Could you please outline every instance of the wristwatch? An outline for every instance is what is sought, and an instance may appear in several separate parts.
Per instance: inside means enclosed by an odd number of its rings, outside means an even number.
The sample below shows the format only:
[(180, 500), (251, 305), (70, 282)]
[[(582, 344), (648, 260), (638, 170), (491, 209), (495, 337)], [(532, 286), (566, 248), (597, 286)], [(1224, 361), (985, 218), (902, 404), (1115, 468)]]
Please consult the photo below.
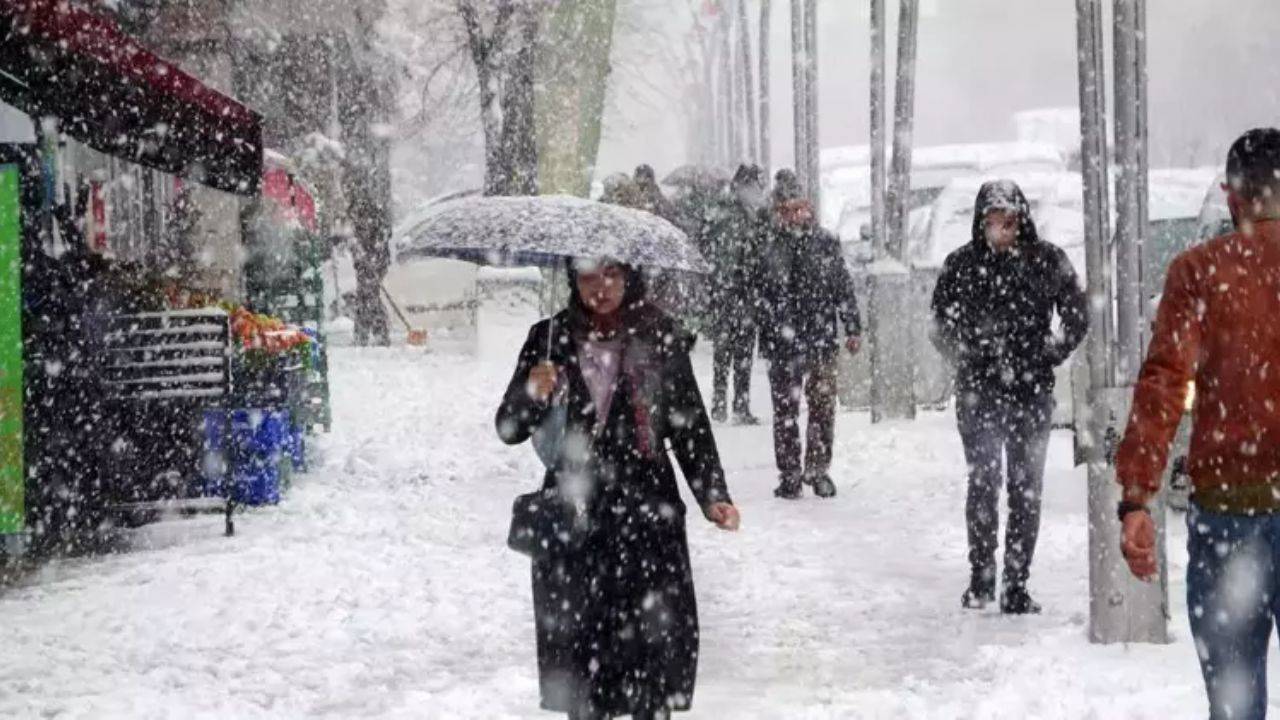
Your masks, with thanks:
[(1149, 512), (1149, 510), (1144, 504), (1127, 500), (1119, 502), (1117, 509), (1117, 516), (1122, 523), (1126, 516), (1133, 512)]

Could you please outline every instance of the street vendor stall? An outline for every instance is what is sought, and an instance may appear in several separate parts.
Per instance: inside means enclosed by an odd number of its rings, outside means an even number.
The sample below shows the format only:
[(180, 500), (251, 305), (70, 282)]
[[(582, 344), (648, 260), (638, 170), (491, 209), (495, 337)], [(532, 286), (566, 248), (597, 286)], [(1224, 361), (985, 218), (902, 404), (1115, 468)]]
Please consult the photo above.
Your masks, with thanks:
[[(188, 189), (199, 184), (230, 197), (257, 198), (264, 176), (260, 118), (256, 113), (154, 54), (105, 18), (59, 0), (0, 0), (0, 102), (28, 117), (35, 142), (0, 142), (0, 536), (27, 538), (34, 550), (70, 549), (112, 527), (152, 519), (168, 509), (198, 509), (203, 502), (229, 511), (235, 504), (273, 502), (295, 458), (303, 383), (319, 352), (319, 334), (252, 311), (232, 285), (209, 285), (169, 255), (154, 253), (156, 243), (172, 243), (178, 256), (200, 254), (199, 236), (182, 235)], [(130, 180), (111, 191), (114, 176)], [(7, 252), (23, 262), (2, 262)]]

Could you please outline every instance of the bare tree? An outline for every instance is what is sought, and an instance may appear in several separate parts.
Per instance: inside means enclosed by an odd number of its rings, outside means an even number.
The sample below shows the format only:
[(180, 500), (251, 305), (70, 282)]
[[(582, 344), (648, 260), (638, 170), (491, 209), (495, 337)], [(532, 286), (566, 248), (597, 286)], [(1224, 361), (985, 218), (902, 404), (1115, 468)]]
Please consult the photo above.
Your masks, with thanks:
[(485, 141), (485, 193), (491, 195), (536, 194), (537, 174), (537, 158), (533, 102), (534, 96), (534, 56), (538, 29), (539, 3), (498, 0), (493, 5), (491, 20), (487, 23), (476, 0), (456, 0), (455, 8), (465, 30), (466, 44), (475, 69), (479, 93), (481, 125)]

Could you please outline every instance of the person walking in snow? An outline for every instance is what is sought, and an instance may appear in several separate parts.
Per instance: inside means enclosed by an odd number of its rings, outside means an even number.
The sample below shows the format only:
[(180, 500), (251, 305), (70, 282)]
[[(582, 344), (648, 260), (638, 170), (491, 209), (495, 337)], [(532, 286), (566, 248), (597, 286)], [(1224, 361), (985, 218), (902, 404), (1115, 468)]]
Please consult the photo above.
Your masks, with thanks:
[[(861, 348), (861, 322), (853, 282), (842, 255), (838, 239), (818, 226), (811, 203), (803, 199), (793, 171), (779, 171), (768, 221), (760, 279), (759, 325), (761, 354), (768, 362), (774, 417), (775, 460), (781, 477), (774, 495), (784, 499), (799, 499), (807, 483), (819, 498), (834, 498), (837, 489), (829, 474), (833, 451), (837, 379), (837, 357), (842, 346), (855, 355)], [(799, 422), (801, 397), (807, 399), (809, 415), (803, 466)]]
[[(971, 576), (961, 604), (977, 610), (995, 600), (1000, 488), (1003, 483), (1002, 462), (1007, 456), (1008, 525), (1006, 535), (1001, 611), (1012, 614), (1037, 613), (1040, 609), (1026, 589), (1039, 530), (1042, 485), (1054, 406), (1055, 368), (1065, 362), (1083, 340), (1089, 327), (1086, 301), (1075, 271), (1064, 251), (1039, 237), (1028, 203), (1020, 188), (1009, 180), (985, 183), (976, 199), (971, 242), (948, 256), (933, 295), (933, 343), (955, 368), (957, 419), (969, 471), (966, 511)], [(1063, 336), (1053, 336), (1053, 313), (1061, 319)]]
[(710, 296), (711, 334), (714, 345), (712, 418), (720, 423), (728, 419), (728, 395), (729, 375), (733, 373), (733, 419), (736, 424), (755, 425), (760, 422), (751, 414), (750, 403), (751, 372), (757, 343), (756, 307), (759, 302), (761, 235), (767, 222), (765, 210), (767, 200), (762, 168), (744, 164), (738, 169), (726, 195), (717, 205), (709, 230), (710, 257), (713, 267)]
[(643, 163), (635, 169), (633, 180), (636, 197), (636, 202), (632, 207), (646, 211), (679, 226), (682, 220), (681, 215), (674, 203), (663, 193), (657, 181), (655, 172), (652, 166)]
[(1158, 574), (1156, 528), (1148, 504), (1159, 490), (1172, 442), (1194, 380), (1193, 436), (1187, 465), (1193, 486), (1188, 524), (1187, 604), (1191, 627), (1202, 668), (1212, 720), (1260, 720), (1267, 715), (1267, 654), (1272, 629), (1280, 615), (1280, 318), (1280, 129), (1254, 129), (1238, 139), (1228, 153), (1225, 191), (1236, 231), (1183, 253), (1170, 264), (1147, 357), (1136, 386), (1128, 425), (1116, 456), (1116, 473), (1124, 492), (1118, 511), (1122, 524), (1122, 551), (1133, 574), (1148, 581)]
[(571, 264), (569, 309), (532, 327), (495, 420), (500, 438), (509, 445), (528, 441), (558, 402), (566, 409), (564, 439), (551, 459), (543, 486), (583, 507), (585, 539), (569, 553), (534, 557), (533, 590), (542, 707), (577, 720), (594, 720), (626, 715), (641, 720), (668, 718), (672, 710), (688, 710), (693, 700), (699, 645), (699, 623), (685, 529), (685, 512), (668, 452), (674, 454), (704, 517), (724, 530), (737, 530), (740, 517), (731, 500), (710, 424), (688, 356), (695, 340), (672, 319), (647, 304), (643, 275), (626, 265), (605, 261)]

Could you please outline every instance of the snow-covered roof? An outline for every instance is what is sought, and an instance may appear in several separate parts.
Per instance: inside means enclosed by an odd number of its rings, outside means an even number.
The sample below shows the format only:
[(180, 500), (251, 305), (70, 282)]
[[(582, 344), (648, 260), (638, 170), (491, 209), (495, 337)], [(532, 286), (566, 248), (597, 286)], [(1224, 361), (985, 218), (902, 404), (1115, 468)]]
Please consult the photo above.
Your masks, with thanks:
[[(913, 171), (950, 167), (964, 167), (979, 171), (1008, 165), (1045, 164), (1066, 169), (1066, 160), (1060, 147), (1050, 143), (1024, 142), (998, 142), (937, 145), (917, 147), (912, 152)], [(820, 165), (824, 177), (830, 174), (837, 181), (844, 176), (843, 170), (867, 174), (866, 168), (871, 163), (869, 146), (843, 146), (822, 150)]]

